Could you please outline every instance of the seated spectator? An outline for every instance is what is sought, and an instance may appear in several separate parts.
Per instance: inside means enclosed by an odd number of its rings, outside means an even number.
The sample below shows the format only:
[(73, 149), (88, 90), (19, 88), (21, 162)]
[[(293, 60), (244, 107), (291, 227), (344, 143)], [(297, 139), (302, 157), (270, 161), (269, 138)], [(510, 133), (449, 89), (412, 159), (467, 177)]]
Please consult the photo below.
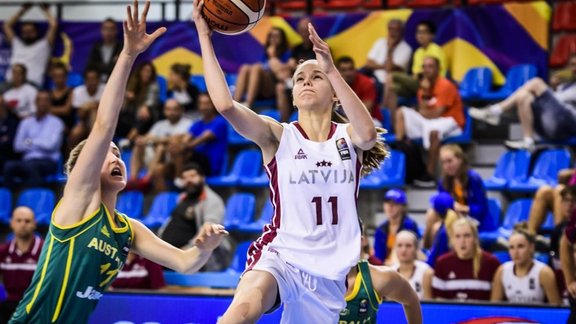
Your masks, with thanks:
[(15, 152), (22, 153), (22, 160), (17, 160), (7, 161), (4, 166), (3, 172), (5, 184), (9, 187), (13, 187), (18, 177), (22, 182), (31, 186), (37, 186), (41, 184), (46, 176), (53, 174), (57, 171), (57, 163), (61, 156), (60, 150), (63, 138), (64, 125), (60, 119), (49, 113), (50, 109), (50, 94), (46, 91), (40, 91), (37, 96), (36, 101), (37, 110), (35, 115), (22, 120), (17, 129), (14, 145)]
[(362, 237), (361, 248), (362, 246), (361, 255), (361, 259), (363, 260), (367, 260), (369, 264), (376, 265), (383, 265), (383, 262), (374, 256), (373, 252), (371, 248), (370, 243), (367, 237), (363, 234)]
[(564, 229), (560, 242), (560, 260), (565, 282), (566, 289), (568, 293), (568, 299), (570, 307), (570, 314), (566, 323), (576, 323), (576, 265), (574, 244), (576, 244), (576, 207), (571, 212), (570, 218)]
[(499, 302), (506, 300), (513, 303), (526, 303), (530, 304), (546, 302), (553, 305), (561, 305), (561, 299), (557, 289), (555, 276), (553, 270), (545, 264), (535, 259), (534, 260), (535, 246), (535, 236), (527, 231), (527, 223), (520, 223), (515, 225), (515, 230), (509, 239), (508, 243), (510, 256), (512, 260), (501, 265), (497, 270), (493, 281), (492, 288), (491, 301)]
[(389, 189), (384, 196), (383, 211), (387, 220), (377, 228), (374, 237), (374, 243), (375, 257), (381, 260), (386, 264), (391, 264), (394, 260), (391, 259), (392, 254), (390, 253), (393, 249), (397, 233), (403, 230), (409, 230), (414, 232), (419, 238), (420, 234), (417, 223), (407, 214), (407, 203), (406, 194), (401, 189)]
[(497, 258), (491, 254), (486, 252), (481, 249), (476, 226), (473, 221), (468, 218), (462, 218), (453, 223), (453, 234), (451, 241), (454, 251), (442, 255), (437, 261), (434, 268), (434, 275), (432, 282), (433, 294), (434, 298), (458, 300), (462, 301), (473, 300), (490, 300), (491, 288), (495, 273), (500, 264)]
[(101, 40), (94, 44), (90, 52), (86, 67), (92, 67), (97, 71), (102, 82), (106, 82), (115, 65), (123, 46), (121, 39), (118, 38), (118, 30), (116, 22), (111, 18), (107, 18), (101, 25)]
[(372, 79), (356, 70), (354, 60), (348, 56), (344, 56), (339, 58), (336, 64), (338, 70), (346, 82), (352, 89), (367, 108), (374, 121), (375, 126), (380, 127), (382, 126), (382, 121), (383, 117), (377, 103), (377, 98), (376, 87)]
[[(199, 165), (194, 163), (190, 163), (185, 165), (182, 172), (179, 176), (178, 184), (184, 190), (177, 205), (171, 214), (171, 216), (159, 231), (159, 237), (173, 246), (181, 248), (191, 245), (200, 228), (206, 223), (213, 223), (218, 224), (223, 222), (225, 211), (225, 206), (221, 197), (205, 184), (205, 174)], [(215, 249), (212, 256), (203, 269), (206, 271), (220, 271), (225, 269), (228, 265), (232, 257), (233, 252), (230, 239), (227, 237), (222, 242), (220, 246)]]
[[(481, 176), (469, 167), (466, 155), (458, 145), (450, 144), (446, 144), (440, 150), (440, 162), (442, 165), (442, 178), (438, 185), (438, 191), (450, 194), (454, 200), (454, 205), (452, 209), (462, 216), (469, 216), (477, 220), (480, 228), (489, 213), (487, 196)], [(426, 220), (426, 228), (424, 236), (424, 242), (428, 242), (433, 235), (432, 229), (434, 223), (439, 221), (437, 215), (432, 212), (428, 212)]]
[(51, 101), (51, 107), (50, 112), (62, 120), (66, 127), (66, 131), (69, 132), (76, 122), (76, 116), (74, 111), (72, 108), (72, 89), (67, 85), (68, 71), (66, 65), (62, 63), (55, 63), (50, 67), (49, 75), (52, 81), (53, 87), (50, 91)]
[[(477, 108), (471, 108), (469, 112), (471, 117), (485, 122), (492, 125), (500, 124), (502, 114), (515, 108), (522, 127), (523, 135), (523, 141), (506, 141), (507, 147), (515, 149), (526, 149), (532, 152), (535, 148), (535, 138), (537, 134), (548, 140), (557, 141), (576, 135), (576, 116), (572, 113), (576, 107), (576, 83), (573, 82), (559, 85), (552, 89), (540, 78), (535, 78), (530, 80), (503, 101), (483, 109)], [(576, 54), (572, 54), (568, 63), (572, 73), (576, 78)]]
[(414, 232), (407, 230), (401, 230), (397, 235), (394, 248), (394, 253), (397, 257), (398, 261), (394, 264), (391, 267), (406, 279), (417, 294), (420, 299), (432, 299), (432, 288), (431, 283), (434, 272), (432, 268), (426, 263), (417, 259), (418, 255), (419, 245), (418, 238)]
[(98, 105), (104, 90), (104, 84), (100, 82), (100, 75), (97, 69), (89, 67), (84, 73), (84, 84), (74, 88), (72, 95), (72, 105), (78, 117), (78, 121), (71, 131), (68, 142), (68, 146), (71, 148), (75, 147), (78, 143), (87, 138), (95, 119)]
[(14, 64), (12, 67), (12, 82), (8, 89), (3, 93), (4, 101), (8, 108), (21, 119), (34, 115), (36, 108), (34, 102), (38, 92), (37, 88), (28, 83), (27, 82), (27, 68), (21, 64)]
[(176, 174), (180, 173), (183, 164), (187, 161), (191, 161), (200, 164), (207, 175), (217, 175), (221, 173), (226, 156), (228, 141), (228, 128), (226, 120), (218, 114), (211, 99), (208, 94), (201, 94), (199, 97), (199, 112), (201, 115), (201, 119), (193, 123), (183, 141), (183, 145), (172, 145), (171, 150), (175, 165)]
[(17, 158), (16, 153), (13, 147), (15, 136), (19, 121), (17, 117), (9, 111), (6, 105), (5, 105), (3, 97), (0, 94), (0, 170), (2, 170), (6, 161), (12, 160)]
[(171, 66), (168, 81), (170, 85), (170, 89), (168, 96), (179, 102), (184, 109), (186, 116), (194, 120), (198, 118), (198, 96), (200, 92), (196, 86), (190, 82), (191, 65), (176, 63)]
[[(130, 172), (127, 189), (138, 187), (142, 190), (146, 189), (152, 180), (157, 168), (158, 164), (164, 162), (167, 156), (168, 145), (173, 141), (180, 142), (191, 126), (192, 122), (189, 118), (183, 116), (183, 109), (177, 101), (173, 99), (168, 99), (164, 107), (164, 114), (166, 118), (155, 123), (147, 134), (136, 138), (130, 163)], [(165, 180), (162, 176), (161, 184), (156, 187), (156, 190), (161, 191), (165, 190)], [(138, 176), (144, 167), (147, 174), (138, 181)]]
[(132, 141), (138, 136), (146, 134), (155, 122), (159, 120), (161, 116), (160, 105), (160, 93), (155, 66), (150, 62), (143, 62), (137, 68), (128, 81), (125, 102), (119, 118), (119, 124), (116, 131), (116, 137), (127, 138)]
[(252, 107), (255, 101), (259, 98), (270, 99), (275, 98), (277, 82), (283, 82), (290, 77), (285, 68), (285, 65), (291, 56), (287, 36), (283, 29), (276, 27), (272, 27), (268, 33), (265, 45), (265, 52), (261, 61), (254, 64), (245, 64), (240, 67), (236, 84), (236, 88), (234, 94), (234, 101), (241, 102), (248, 107)]
[(0, 246), (0, 272), (7, 295), (6, 300), (0, 303), (0, 323), (7, 323), (29, 285), (35, 270), (42, 250), (43, 240), (34, 234), (36, 228), (36, 224), (34, 212), (30, 208), (21, 206), (14, 209), (10, 222), (10, 227), (15, 237)]
[(434, 57), (436, 60), (440, 76), (446, 76), (447, 64), (443, 50), (440, 46), (433, 42), (436, 32), (436, 28), (429, 20), (418, 23), (416, 31), (416, 40), (420, 46), (415, 52), (412, 61), (411, 76), (404, 72), (395, 72), (386, 74), (384, 105), (394, 113), (398, 104), (398, 96), (407, 97), (412, 97), (416, 95), (420, 84), (419, 80), (424, 69), (424, 61), (426, 57)]
[[(49, 4), (45, 3), (39, 4), (42, 12), (48, 21), (48, 28), (44, 37), (40, 39), (36, 24), (29, 22), (22, 23), (20, 27), (20, 36), (14, 30), (14, 26), (21, 17), (32, 7), (31, 3), (24, 4), (16, 14), (4, 22), (3, 29), (6, 40), (10, 43), (12, 51), (9, 61), (12, 68), (18, 64), (23, 65), (28, 72), (27, 76), (29, 81), (40, 87), (44, 84), (44, 75), (51, 52), (56, 36), (58, 25), (57, 19), (50, 12)], [(14, 75), (9, 68), (6, 72), (6, 79), (11, 81)]]
[(427, 171), (430, 176), (434, 175), (436, 170), (438, 153), (442, 139), (446, 137), (460, 135), (464, 127), (465, 119), (462, 101), (457, 88), (453, 83), (439, 74), (439, 61), (433, 57), (425, 57), (423, 65), (423, 69), (418, 92), (418, 106), (416, 110), (408, 107), (403, 107), (396, 111), (394, 129), (397, 140), (409, 140), (422, 138), (424, 148), (428, 150)]
[(118, 274), (118, 275), (111, 285), (112, 288), (119, 289), (142, 289), (155, 290), (163, 288), (166, 286), (162, 266), (157, 264), (131, 252), (129, 252), (122, 270)]
[[(454, 202), (453, 198), (446, 193), (440, 193), (430, 198), (432, 207), (428, 212), (429, 213), (434, 213), (440, 220), (432, 224), (427, 224), (427, 229), (430, 225), (434, 234), (430, 240), (424, 242), (424, 247), (429, 248), (429, 252), (427, 260), (428, 265), (433, 267), (440, 256), (450, 251), (450, 239), (452, 236), (452, 224), (461, 217), (452, 209)], [(427, 219), (429, 217), (427, 213)]]

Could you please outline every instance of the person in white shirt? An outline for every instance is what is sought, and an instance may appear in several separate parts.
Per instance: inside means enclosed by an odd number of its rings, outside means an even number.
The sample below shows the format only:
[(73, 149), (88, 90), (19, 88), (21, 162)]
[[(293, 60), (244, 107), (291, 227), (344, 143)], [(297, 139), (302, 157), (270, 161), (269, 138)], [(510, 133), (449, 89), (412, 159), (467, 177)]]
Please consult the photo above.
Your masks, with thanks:
[(27, 82), (27, 69), (25, 65), (21, 64), (14, 64), (11, 69), (12, 73), (12, 81), (11, 85), (6, 92), (3, 93), (4, 101), (10, 110), (21, 119), (31, 116), (36, 112), (36, 107), (35, 102), (38, 91), (36, 88)]
[(550, 267), (534, 258), (535, 244), (535, 236), (527, 231), (527, 224), (523, 222), (516, 225), (514, 233), (509, 237), (509, 252), (512, 260), (503, 264), (497, 269), (492, 286), (491, 301), (495, 301), (499, 302), (505, 300), (515, 303), (542, 303), (546, 302), (553, 305), (560, 305), (561, 301), (556, 282), (555, 274)]
[(393, 249), (393, 253), (396, 257), (398, 261), (390, 267), (401, 274), (410, 284), (417, 294), (420, 299), (432, 299), (432, 288), (431, 284), (433, 275), (434, 273), (432, 268), (425, 262), (418, 260), (418, 238), (414, 232), (407, 230), (403, 230), (396, 234), (395, 244)]
[[(29, 73), (27, 79), (38, 86), (42, 86), (44, 81), (44, 75), (54, 42), (58, 26), (56, 18), (50, 13), (49, 4), (43, 3), (39, 5), (48, 22), (48, 30), (43, 38), (38, 37), (38, 28), (34, 23), (28, 22), (22, 23), (20, 30), (20, 35), (17, 35), (14, 29), (16, 23), (32, 6), (31, 2), (23, 5), (19, 11), (9, 19), (4, 22), (3, 27), (4, 34), (6, 38), (11, 45), (12, 50), (10, 60), (11, 66), (17, 63), (25, 65)], [(12, 73), (10, 67), (6, 73), (6, 80), (12, 81)]]

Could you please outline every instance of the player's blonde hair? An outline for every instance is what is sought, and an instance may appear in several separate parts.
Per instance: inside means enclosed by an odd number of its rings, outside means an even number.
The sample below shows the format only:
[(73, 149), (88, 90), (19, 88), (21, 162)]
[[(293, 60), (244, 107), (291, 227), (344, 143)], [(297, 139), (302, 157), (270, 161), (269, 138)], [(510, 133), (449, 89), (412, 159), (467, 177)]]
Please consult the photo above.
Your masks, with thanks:
[(64, 166), (64, 173), (69, 176), (71, 172), (76, 163), (81, 152), (85, 145), (87, 140), (83, 140), (74, 147), (71, 151), (69, 155), (69, 157)]
[(480, 244), (478, 232), (477, 225), (471, 218), (467, 217), (463, 217), (455, 221), (452, 226), (452, 230), (458, 226), (462, 226), (464, 225), (469, 227), (471, 231), (474, 238), (474, 245), (473, 266), (473, 275), (475, 279), (477, 279), (481, 268), (482, 255), (483, 251)]

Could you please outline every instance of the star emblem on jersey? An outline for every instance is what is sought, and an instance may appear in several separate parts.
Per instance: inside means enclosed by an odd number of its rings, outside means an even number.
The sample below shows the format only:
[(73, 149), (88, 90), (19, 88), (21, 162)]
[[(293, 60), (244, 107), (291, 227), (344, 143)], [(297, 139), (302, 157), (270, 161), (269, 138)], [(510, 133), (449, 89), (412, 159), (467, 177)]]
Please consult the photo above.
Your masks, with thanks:
[(322, 161), (318, 161), (316, 164), (317, 167), (330, 167), (332, 166), (332, 162), (323, 160)]

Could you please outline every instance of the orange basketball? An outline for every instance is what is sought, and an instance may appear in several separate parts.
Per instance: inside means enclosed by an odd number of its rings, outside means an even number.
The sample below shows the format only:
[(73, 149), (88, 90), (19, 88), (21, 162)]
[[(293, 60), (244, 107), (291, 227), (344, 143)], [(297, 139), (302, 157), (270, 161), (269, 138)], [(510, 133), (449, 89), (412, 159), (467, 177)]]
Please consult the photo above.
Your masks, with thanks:
[(224, 34), (231, 35), (236, 35), (248, 31), (254, 27), (264, 14), (265, 6), (265, 0), (205, 0), (202, 12), (203, 17), (214, 31)]

